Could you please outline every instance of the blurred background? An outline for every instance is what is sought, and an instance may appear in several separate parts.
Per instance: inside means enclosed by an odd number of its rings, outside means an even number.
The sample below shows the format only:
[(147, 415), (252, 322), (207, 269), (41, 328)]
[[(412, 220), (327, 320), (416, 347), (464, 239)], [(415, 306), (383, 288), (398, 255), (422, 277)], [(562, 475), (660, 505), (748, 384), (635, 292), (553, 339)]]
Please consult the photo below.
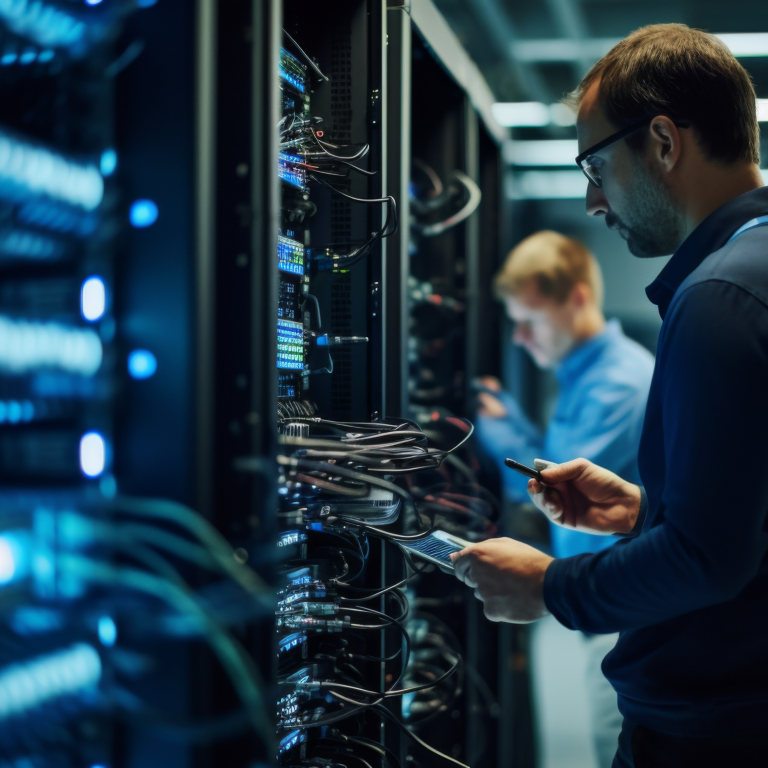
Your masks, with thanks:
[[(575, 87), (587, 70), (619, 40), (641, 26), (660, 23), (681, 23), (719, 35), (751, 75), (758, 98), (758, 118), (763, 129), (761, 145), (762, 167), (768, 169), (768, 141), (765, 130), (768, 119), (768, 10), (760, 0), (735, 0), (731, 2), (680, 0), (637, 2), (630, 0), (530, 0), (524, 3), (507, 0), (437, 0), (436, 4), (483, 73), (495, 97), (494, 117), (512, 133), (501, 151), (505, 167), (504, 187), (514, 241), (540, 229), (554, 229), (583, 241), (598, 258), (605, 281), (605, 308), (607, 316), (619, 318), (626, 333), (654, 352), (660, 321), (656, 308), (647, 301), (644, 290), (662, 268), (666, 259), (638, 260), (629, 253), (623, 240), (607, 230), (603, 220), (584, 216), (584, 180), (572, 162), (577, 153), (573, 113), (560, 101)], [(546, 410), (552, 383), (546, 373), (526, 372), (538, 381), (531, 398), (544, 397), (537, 407)], [(508, 376), (513, 379), (515, 363), (509, 363)]]
[[(574, 114), (561, 102), (594, 63), (619, 40), (642, 25), (679, 22), (720, 36), (752, 77), (758, 100), (757, 112), (761, 128), (761, 168), (768, 169), (768, 6), (759, 0), (639, 0), (435, 0), (438, 7), (481, 70), (494, 95), (493, 116), (511, 132), (501, 151), (505, 170), (503, 186), (512, 243), (540, 229), (553, 229), (581, 240), (597, 256), (605, 281), (605, 314), (620, 321), (626, 334), (654, 352), (661, 322), (656, 307), (647, 300), (644, 289), (660, 272), (668, 258), (640, 260), (630, 254), (623, 240), (607, 229), (603, 219), (585, 216), (585, 180), (572, 162), (577, 152)], [(550, 619), (533, 628), (532, 692), (539, 768), (593, 768), (597, 765), (589, 736), (588, 703), (583, 687), (585, 655), (577, 634), (564, 631)], [(543, 423), (550, 417), (558, 386), (553, 375), (534, 366), (523, 351), (507, 345), (504, 369), (507, 385), (526, 403), (529, 414)], [(500, 311), (498, 321), (507, 337), (513, 328)]]

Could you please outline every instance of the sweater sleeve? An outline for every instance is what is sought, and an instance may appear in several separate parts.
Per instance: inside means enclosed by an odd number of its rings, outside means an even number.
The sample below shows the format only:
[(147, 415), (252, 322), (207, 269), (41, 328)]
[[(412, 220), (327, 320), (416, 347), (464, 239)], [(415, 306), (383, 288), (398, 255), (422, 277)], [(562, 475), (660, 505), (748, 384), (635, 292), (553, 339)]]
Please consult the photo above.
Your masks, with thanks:
[(508, 457), (532, 466), (534, 457), (538, 457), (543, 453), (544, 439), (542, 433), (525, 415), (516, 400), (510, 394), (503, 392), (499, 398), (507, 410), (507, 416), (500, 418), (494, 418), (478, 415), (475, 420), (476, 434), (482, 448), (497, 465), (500, 469), (506, 495), (514, 501), (525, 501), (529, 499), (527, 492), (527, 478), (505, 467), (504, 459)]
[(642, 536), (621, 540), (615, 546), (594, 555), (583, 555), (552, 562), (545, 575), (544, 596), (548, 609), (566, 626), (594, 633), (606, 633), (648, 626), (735, 597), (754, 577), (768, 549), (766, 517), (768, 503), (768, 439), (768, 309), (752, 295), (731, 283), (714, 281), (691, 285), (673, 306), (666, 319), (664, 352), (658, 363), (662, 373), (658, 382), (663, 423), (665, 466), (660, 505)]

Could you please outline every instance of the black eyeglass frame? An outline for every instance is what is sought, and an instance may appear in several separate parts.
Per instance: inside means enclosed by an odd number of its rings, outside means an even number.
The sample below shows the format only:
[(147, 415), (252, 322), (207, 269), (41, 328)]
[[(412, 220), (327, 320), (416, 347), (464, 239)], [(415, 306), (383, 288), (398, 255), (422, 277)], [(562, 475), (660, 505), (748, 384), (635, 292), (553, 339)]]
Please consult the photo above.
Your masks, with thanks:
[[(599, 188), (602, 188), (602, 179), (600, 185), (588, 175), (586, 169), (582, 164), (588, 157), (625, 138), (640, 129), (648, 126), (657, 115), (653, 115), (643, 119), (642, 121), (629, 126), (609, 136), (578, 155), (575, 159), (576, 164), (591, 184)], [(676, 126), (684, 128), (690, 127), (690, 121), (673, 121)]]

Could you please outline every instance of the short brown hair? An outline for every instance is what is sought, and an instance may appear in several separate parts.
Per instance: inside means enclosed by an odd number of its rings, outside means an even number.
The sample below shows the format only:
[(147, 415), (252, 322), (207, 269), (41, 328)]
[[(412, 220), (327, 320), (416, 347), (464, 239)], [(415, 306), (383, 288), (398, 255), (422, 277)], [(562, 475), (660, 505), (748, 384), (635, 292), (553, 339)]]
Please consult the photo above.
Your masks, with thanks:
[[(587, 74), (568, 101), (577, 106), (585, 92), (599, 78), (600, 98), (608, 120), (619, 129), (660, 114), (677, 121), (690, 121), (698, 134), (701, 146), (710, 158), (726, 162), (760, 163), (760, 152), (755, 93), (750, 77), (722, 41), (710, 34), (679, 24), (658, 24), (640, 28), (612, 48)], [(645, 134), (641, 134), (638, 141), (644, 141)]]
[(583, 244), (571, 238), (553, 231), (544, 230), (533, 234), (521, 241), (509, 254), (502, 268), (494, 279), (494, 286), (497, 296), (502, 297), (519, 295), (530, 281), (534, 280), (540, 294), (559, 303), (565, 303), (577, 282), (589, 285), (598, 308), (602, 305), (603, 293), (603, 281), (599, 266), (595, 258)]

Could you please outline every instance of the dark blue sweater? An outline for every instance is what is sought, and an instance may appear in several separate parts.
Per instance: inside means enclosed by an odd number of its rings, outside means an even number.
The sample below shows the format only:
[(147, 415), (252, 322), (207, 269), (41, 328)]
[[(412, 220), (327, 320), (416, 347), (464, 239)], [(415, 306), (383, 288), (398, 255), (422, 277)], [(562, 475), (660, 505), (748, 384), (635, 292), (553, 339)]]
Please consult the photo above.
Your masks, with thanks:
[(768, 214), (768, 187), (737, 197), (708, 216), (684, 242), (646, 293), (658, 307), (663, 321), (639, 453), (640, 473), (648, 499), (641, 533), (602, 552), (554, 561), (546, 572), (544, 591), (546, 606), (563, 625), (593, 633), (622, 632), (616, 648), (607, 656), (602, 669), (618, 692), (619, 708), (627, 720), (668, 734), (702, 736), (768, 732), (768, 302), (768, 225), (749, 229), (728, 243), (729, 238), (748, 220)]

